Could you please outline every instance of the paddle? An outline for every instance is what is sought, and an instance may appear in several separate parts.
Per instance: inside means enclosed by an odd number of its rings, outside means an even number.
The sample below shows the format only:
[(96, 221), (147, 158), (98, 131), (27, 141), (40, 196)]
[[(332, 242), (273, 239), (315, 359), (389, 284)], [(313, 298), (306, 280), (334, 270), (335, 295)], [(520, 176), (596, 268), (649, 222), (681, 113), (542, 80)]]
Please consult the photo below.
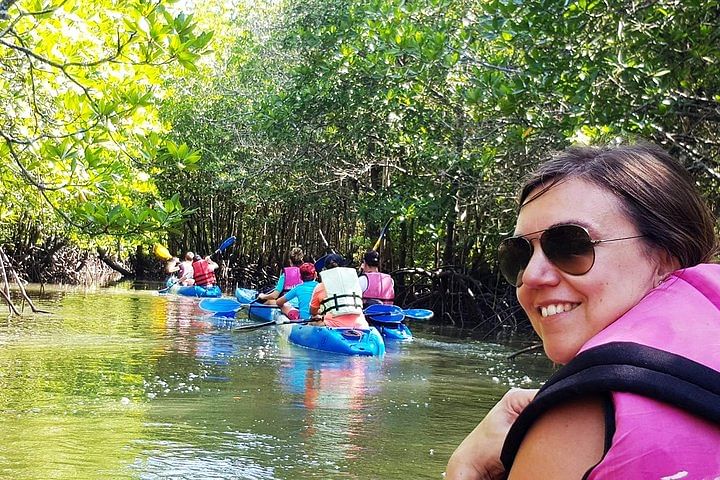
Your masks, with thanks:
[(387, 231), (389, 226), (393, 220), (394, 218), (395, 217), (391, 217), (386, 223), (381, 230), (380, 234), (376, 242), (373, 247), (374, 252), (375, 251), (379, 251), (380, 246), (383, 239)]
[(204, 311), (215, 313), (227, 313), (234, 312), (249, 305), (249, 303), (242, 303), (233, 298), (205, 298), (200, 301), (199, 306)]
[(297, 320), (290, 320), (283, 316), (280, 319), (266, 322), (259, 323), (255, 324), (236, 327), (231, 330), (235, 331), (244, 330), (252, 330), (262, 328), (268, 326), (286, 324), (306, 324), (314, 320), (311, 319)]
[(317, 272), (320, 272), (324, 267), (325, 262), (326, 258), (329, 254), (333, 254), (336, 252), (331, 248), (330, 248), (329, 244), (324, 235), (321, 228), (319, 226), (318, 230), (321, 238), (327, 250), (329, 249), (331, 253), (327, 253), (321, 257), (316, 261), (314, 265)]
[(406, 318), (417, 320), (427, 320), (433, 317), (434, 313), (430, 310), (424, 309), (403, 309), (397, 305), (375, 304), (367, 307), (363, 312), (372, 320), (384, 323), (397, 323), (401, 322)]
[(252, 304), (254, 308), (280, 308), (276, 305), (266, 305), (259, 303), (254, 303), (253, 301), (247, 302), (241, 302), (232, 298), (205, 298), (200, 301), (199, 306), (202, 310), (213, 313), (228, 313), (235, 312), (242, 308), (246, 308)]
[(199, 307), (207, 312), (216, 313), (233, 313), (242, 308), (247, 308), (251, 303), (254, 307), (267, 308), (280, 308), (276, 305), (266, 305), (256, 302), (258, 291), (256, 290), (238, 287), (235, 292), (236, 298), (222, 297), (224, 298), (206, 298), (200, 301)]
[[(226, 250), (229, 246), (233, 245), (236, 240), (236, 236), (230, 236), (222, 242), (220, 246), (210, 255), (211, 257)], [(157, 291), (162, 294), (167, 292), (174, 286), (182, 280), (182, 278), (178, 278), (169, 285), (164, 288)], [(156, 244), (156, 252), (164, 249), (165, 253), (168, 250), (161, 245)]]

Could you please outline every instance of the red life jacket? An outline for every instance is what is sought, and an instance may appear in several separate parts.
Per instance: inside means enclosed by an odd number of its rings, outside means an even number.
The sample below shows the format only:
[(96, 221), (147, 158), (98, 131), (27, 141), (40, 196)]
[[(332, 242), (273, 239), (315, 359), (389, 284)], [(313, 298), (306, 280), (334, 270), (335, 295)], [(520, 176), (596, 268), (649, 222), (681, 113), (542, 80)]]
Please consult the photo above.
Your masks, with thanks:
[(193, 263), (194, 275), (195, 284), (199, 286), (208, 286), (216, 284), (216, 278), (214, 272), (210, 270), (207, 260), (204, 259)]

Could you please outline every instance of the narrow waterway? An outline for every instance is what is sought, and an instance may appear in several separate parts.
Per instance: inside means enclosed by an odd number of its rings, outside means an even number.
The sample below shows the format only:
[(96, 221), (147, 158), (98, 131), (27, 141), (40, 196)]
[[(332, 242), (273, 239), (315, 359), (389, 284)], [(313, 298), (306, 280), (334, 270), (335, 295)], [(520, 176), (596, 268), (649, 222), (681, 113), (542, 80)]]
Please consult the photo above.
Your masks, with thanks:
[[(487, 410), (511, 386), (537, 387), (552, 371), (552, 365), (541, 354), (525, 355), (510, 363), (505, 357), (519, 346), (449, 340), (423, 331), (422, 325), (410, 324), (416, 338), (407, 344), (390, 344), (383, 359), (346, 357), (310, 351), (282, 342), (274, 327), (233, 333), (233, 322), (213, 319), (197, 307), (198, 299), (158, 295), (154, 290), (137, 290), (129, 286), (89, 290), (46, 286), (42, 294), (35, 285), (29, 288), (37, 307), (53, 312), (4, 318), (0, 323), (0, 479), (440, 479), (449, 455)], [(239, 316), (234, 325), (248, 321)]]

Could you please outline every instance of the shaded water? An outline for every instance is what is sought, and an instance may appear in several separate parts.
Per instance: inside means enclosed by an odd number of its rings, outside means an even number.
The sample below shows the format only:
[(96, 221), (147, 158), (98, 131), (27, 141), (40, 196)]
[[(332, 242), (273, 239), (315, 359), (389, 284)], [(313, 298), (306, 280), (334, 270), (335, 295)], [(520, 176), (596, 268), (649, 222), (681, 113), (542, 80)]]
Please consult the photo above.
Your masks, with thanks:
[(511, 363), (504, 358), (518, 347), (476, 342), (458, 342), (423, 333), (421, 325), (412, 325), (416, 338), (408, 344), (392, 344), (382, 359), (335, 356), (306, 350), (283, 342), (273, 328), (239, 332), (230, 331), (231, 322), (212, 319), (197, 307), (198, 299), (157, 295), (155, 291), (120, 287), (90, 291), (59, 289), (30, 292), (39, 308), (52, 311), (53, 315), (31, 314), (0, 321), (0, 478), (23, 479), (439, 479), (454, 448), (509, 386), (538, 386), (551, 372), (551, 364), (541, 355), (526, 355)]

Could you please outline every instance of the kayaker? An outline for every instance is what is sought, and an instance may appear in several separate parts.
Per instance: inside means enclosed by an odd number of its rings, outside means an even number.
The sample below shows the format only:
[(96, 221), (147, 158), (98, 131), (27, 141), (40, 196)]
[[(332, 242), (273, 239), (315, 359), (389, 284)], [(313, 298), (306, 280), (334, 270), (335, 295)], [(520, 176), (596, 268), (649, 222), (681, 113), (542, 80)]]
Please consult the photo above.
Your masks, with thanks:
[(177, 257), (172, 257), (166, 262), (166, 266), (165, 269), (167, 274), (173, 275), (180, 270), (180, 259)]
[(219, 266), (209, 255), (203, 258), (199, 255), (195, 255), (194, 260), (192, 265), (194, 273), (194, 284), (201, 287), (207, 288), (216, 285), (216, 277), (214, 272)]
[(172, 257), (166, 264), (166, 272), (173, 276), (171, 282), (173, 284), (178, 283), (183, 286), (194, 285), (192, 261), (194, 256), (193, 252), (187, 252), (184, 257), (184, 261), (181, 262), (178, 257)]
[(194, 275), (193, 262), (195, 255), (191, 250), (185, 253), (183, 261), (179, 263), (179, 267), (178, 276), (179, 276), (181, 285), (186, 286), (190, 286), (195, 284)]
[[(310, 319), (310, 304), (313, 292), (318, 283), (316, 280), (316, 271), (313, 263), (302, 263), (299, 268), (302, 283), (294, 287), (284, 295), (277, 299), (277, 305), (281, 307), (282, 312), (291, 320), (306, 319)], [(298, 307), (296, 308), (289, 302), (294, 299), (297, 299)]]
[(294, 287), (302, 283), (299, 266), (303, 264), (304, 260), (304, 251), (299, 247), (293, 247), (289, 253), (289, 260), (290, 266), (284, 267), (273, 290), (267, 294), (263, 293), (259, 294), (257, 298), (261, 302), (267, 305), (276, 304), (276, 300), (282, 295), (288, 292)]
[(357, 273), (353, 268), (347, 268), (345, 259), (340, 254), (331, 254), (326, 257), (324, 267), (320, 275), (321, 282), (314, 289), (310, 305), (310, 312), (313, 317), (322, 316), (322, 321), (326, 326), (335, 327), (362, 328), (370, 328), (363, 313), (362, 296)]
[(499, 244), (499, 268), (508, 282), (517, 287), (517, 297), (551, 360), (564, 365), (535, 396), (535, 390), (512, 389), (451, 455), (445, 479), (556, 479), (643, 479), (718, 478), (720, 471), (720, 405), (715, 390), (720, 381), (720, 265), (708, 264), (718, 252), (714, 218), (686, 171), (660, 148), (649, 145), (595, 148), (572, 148), (543, 164), (523, 185), (514, 236)]
[(364, 306), (377, 303), (388, 304), (392, 305), (395, 297), (394, 290), (394, 281), (390, 275), (379, 271), (380, 257), (379, 252), (373, 250), (369, 250), (364, 254), (361, 266), (362, 273), (359, 277), (359, 281), (362, 292), (363, 302)]

